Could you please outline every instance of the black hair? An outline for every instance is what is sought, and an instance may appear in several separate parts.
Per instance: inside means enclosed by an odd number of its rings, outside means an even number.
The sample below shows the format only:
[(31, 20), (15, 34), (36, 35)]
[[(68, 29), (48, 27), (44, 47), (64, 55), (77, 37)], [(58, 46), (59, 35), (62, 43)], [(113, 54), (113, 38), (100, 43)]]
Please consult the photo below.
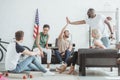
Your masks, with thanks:
[(50, 30), (50, 26), (47, 24), (46, 24), (42, 27), (45, 28), (49, 28)]
[[(95, 11), (95, 9), (91, 8), (89, 8), (87, 12), (87, 14), (90, 12)], [(89, 14), (88, 17), (89, 18), (90, 18)]]

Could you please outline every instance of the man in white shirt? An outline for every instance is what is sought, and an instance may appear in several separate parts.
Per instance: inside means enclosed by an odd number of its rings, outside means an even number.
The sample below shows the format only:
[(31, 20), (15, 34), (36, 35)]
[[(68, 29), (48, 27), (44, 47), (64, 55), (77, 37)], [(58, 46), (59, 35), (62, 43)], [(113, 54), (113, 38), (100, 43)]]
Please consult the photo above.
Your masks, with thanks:
[[(23, 42), (24, 32), (22, 31), (17, 31), (15, 34), (16, 41), (9, 44), (8, 46), (6, 55), (5, 60), (5, 67), (7, 71), (14, 72), (18, 73), (26, 70), (33, 70), (42, 71), (42, 72), (46, 74), (44, 75), (53, 75), (55, 74), (51, 72), (46, 70), (42, 65), (42, 64), (39, 63), (39, 60), (34, 56), (36, 55), (40, 55), (40, 53), (36, 52), (29, 51), (27, 50), (22, 46), (19, 44)], [(22, 62), (18, 62), (19, 58), (20, 58), (21, 54), (29, 55), (29, 57), (28, 57), (24, 60)]]
[(107, 25), (111, 33), (110, 37), (112, 38), (113, 36), (113, 31), (109, 22), (106, 18), (105, 16), (97, 14), (95, 14), (95, 10), (93, 8), (89, 8), (91, 9), (88, 9), (87, 16), (88, 14), (88, 18), (84, 20), (77, 21), (73, 22), (71, 22), (68, 18), (66, 19), (69, 24), (75, 24), (73, 25), (83, 24), (87, 24), (93, 29), (99, 29), (101, 31), (102, 35), (101, 41), (103, 42), (104, 46), (108, 48), (110, 46), (109, 35), (107, 31), (107, 28), (106, 27)]

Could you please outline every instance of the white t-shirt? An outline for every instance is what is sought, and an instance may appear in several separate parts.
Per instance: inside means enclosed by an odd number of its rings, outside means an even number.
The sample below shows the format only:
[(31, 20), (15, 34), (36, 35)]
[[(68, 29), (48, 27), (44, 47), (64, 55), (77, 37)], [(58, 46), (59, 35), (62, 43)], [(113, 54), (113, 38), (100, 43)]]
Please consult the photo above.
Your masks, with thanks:
[[(6, 70), (14, 70), (16, 67), (18, 63), (18, 61), (22, 53), (19, 53), (17, 52), (16, 48), (18, 48), (19, 46), (21, 47), (19, 44), (15, 42), (10, 43), (7, 48), (6, 57), (5, 57), (5, 68)], [(25, 50), (23, 49), (23, 50)], [(18, 46), (18, 47), (17, 46)]]
[(104, 22), (106, 18), (105, 16), (99, 14), (95, 14), (97, 15), (93, 18), (89, 18), (85, 20), (88, 25), (93, 29), (99, 29), (102, 35), (102, 37), (108, 37), (109, 35), (107, 30), (107, 26)]

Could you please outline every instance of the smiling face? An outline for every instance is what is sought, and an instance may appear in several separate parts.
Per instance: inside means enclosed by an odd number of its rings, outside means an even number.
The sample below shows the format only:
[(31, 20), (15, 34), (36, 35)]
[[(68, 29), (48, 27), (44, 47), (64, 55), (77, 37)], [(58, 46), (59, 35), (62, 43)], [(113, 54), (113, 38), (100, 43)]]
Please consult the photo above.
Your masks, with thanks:
[(94, 9), (90, 8), (87, 13), (89, 19), (90, 18), (94, 18), (96, 16), (95, 11)]
[(50, 29), (49, 25), (45, 24), (43, 27), (43, 33), (44, 35), (48, 34), (49, 29)]
[(44, 35), (48, 34), (49, 28), (43, 28), (43, 33)]

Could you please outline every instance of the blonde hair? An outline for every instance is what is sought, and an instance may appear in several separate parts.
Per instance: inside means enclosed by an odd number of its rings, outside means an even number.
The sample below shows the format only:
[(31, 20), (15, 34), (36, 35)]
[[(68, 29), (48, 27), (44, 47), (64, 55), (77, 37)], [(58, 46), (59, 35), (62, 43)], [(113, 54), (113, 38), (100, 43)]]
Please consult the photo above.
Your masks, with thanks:
[(97, 29), (92, 29), (92, 34), (96, 35), (95, 36), (94, 38), (96, 39), (100, 39), (101, 38), (101, 34), (99, 30)]

